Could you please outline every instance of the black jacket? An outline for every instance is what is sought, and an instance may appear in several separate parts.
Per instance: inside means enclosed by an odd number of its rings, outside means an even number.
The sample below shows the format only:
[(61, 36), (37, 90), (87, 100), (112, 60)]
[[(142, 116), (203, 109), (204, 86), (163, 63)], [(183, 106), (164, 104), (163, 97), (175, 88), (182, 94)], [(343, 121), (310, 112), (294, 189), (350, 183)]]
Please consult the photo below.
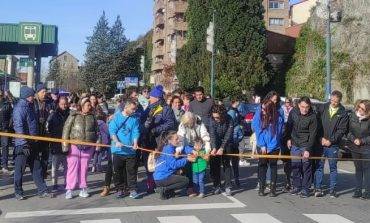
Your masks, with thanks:
[(298, 108), (294, 108), (290, 113), (288, 117), (288, 120), (285, 127), (285, 134), (284, 138), (287, 140), (291, 140), (293, 145), (297, 147), (302, 148), (311, 153), (313, 149), (316, 142), (318, 130), (318, 123), (317, 116), (311, 109), (307, 115), (301, 115), (301, 114)]
[(339, 145), (340, 141), (341, 141), (343, 136), (347, 133), (348, 125), (348, 115), (345, 110), (345, 108), (341, 105), (339, 105), (339, 108), (336, 114), (331, 118), (330, 119), (329, 109), (330, 103), (328, 103), (324, 104), (316, 105), (316, 110), (319, 116), (319, 124), (320, 128), (319, 133), (319, 137), (322, 138), (322, 137), (330, 141), (332, 145)]
[(214, 148), (218, 149), (223, 148), (226, 153), (231, 153), (232, 147), (232, 140), (233, 134), (234, 124), (231, 117), (228, 115), (226, 115), (226, 120), (223, 120), (225, 121), (219, 123), (212, 119), (211, 118), (210, 124), (210, 128), (209, 132), (211, 141), (211, 148), (214, 149)]
[[(365, 153), (370, 153), (370, 118), (365, 119), (360, 121), (359, 119), (354, 112), (350, 114), (349, 121), (349, 131), (347, 137), (351, 144), (349, 148), (350, 148), (351, 151), (361, 153), (367, 152)], [(353, 142), (356, 140), (354, 139), (360, 139), (363, 144), (360, 146), (355, 146)]]
[(43, 136), (46, 134), (46, 130), (45, 128), (46, 122), (49, 116), (54, 109), (54, 105), (51, 100), (47, 99), (47, 98), (43, 101), (41, 101), (36, 97), (33, 104), (34, 104), (34, 110), (35, 110), (38, 122), (38, 126), (40, 135)]
[(12, 116), (12, 109), (11, 105), (6, 99), (2, 98), (0, 100), (0, 131), (9, 131), (10, 129), (10, 124)]
[[(56, 109), (58, 110), (52, 112), (49, 116), (46, 122), (46, 131), (47, 135), (53, 138), (57, 138), (61, 139), (62, 137), (63, 129), (65, 122), (67, 119), (69, 115), (69, 111), (68, 110), (63, 112), (59, 109)], [(61, 143), (50, 143), (50, 147), (52, 155), (53, 154), (62, 154), (62, 148)]]

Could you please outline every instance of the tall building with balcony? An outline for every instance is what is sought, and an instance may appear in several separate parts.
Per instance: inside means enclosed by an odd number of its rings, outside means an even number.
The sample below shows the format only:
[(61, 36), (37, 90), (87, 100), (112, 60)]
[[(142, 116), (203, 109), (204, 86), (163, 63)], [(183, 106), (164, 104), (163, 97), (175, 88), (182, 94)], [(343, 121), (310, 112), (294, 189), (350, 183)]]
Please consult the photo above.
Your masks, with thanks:
[(154, 84), (159, 83), (165, 65), (170, 65), (176, 63), (176, 58), (177, 50), (181, 48), (185, 44), (187, 31), (187, 23), (185, 20), (185, 13), (187, 9), (188, 5), (187, 0), (155, 0), (154, 9), (153, 40), (152, 65), (152, 73), (150, 82)]

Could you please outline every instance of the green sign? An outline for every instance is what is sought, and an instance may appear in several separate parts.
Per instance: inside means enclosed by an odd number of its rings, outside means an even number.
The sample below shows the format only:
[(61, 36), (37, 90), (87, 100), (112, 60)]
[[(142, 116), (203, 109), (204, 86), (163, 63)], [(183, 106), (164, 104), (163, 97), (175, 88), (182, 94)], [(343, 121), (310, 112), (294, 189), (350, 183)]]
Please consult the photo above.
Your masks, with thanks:
[(42, 30), (42, 24), (40, 23), (24, 22), (19, 24), (20, 30), (19, 40), (19, 44), (28, 44), (37, 45), (41, 44)]
[(23, 67), (28, 67), (33, 66), (33, 60), (29, 58), (20, 58), (19, 63), (20, 66)]

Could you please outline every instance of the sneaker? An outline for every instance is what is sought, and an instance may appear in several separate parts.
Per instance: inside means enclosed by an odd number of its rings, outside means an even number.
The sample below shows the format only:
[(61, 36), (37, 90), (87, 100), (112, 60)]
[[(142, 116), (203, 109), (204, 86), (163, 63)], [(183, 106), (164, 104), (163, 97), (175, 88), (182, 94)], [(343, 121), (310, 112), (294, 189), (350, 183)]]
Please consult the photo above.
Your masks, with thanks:
[(191, 197), (197, 196), (197, 195), (194, 190), (193, 188), (188, 188), (187, 190), (187, 194), (190, 198)]
[(200, 198), (204, 198), (205, 196), (205, 194), (203, 193), (201, 193), (196, 197)]
[(110, 187), (108, 186), (104, 186), (102, 192), (100, 194), (101, 197), (105, 197), (109, 195), (110, 189)]
[(172, 198), (176, 196), (175, 190), (170, 190), (168, 191), (167, 191), (165, 195), (167, 199)]
[(323, 197), (324, 195), (323, 191), (320, 189), (316, 189), (315, 192), (314, 196), (317, 197)]
[(54, 196), (54, 194), (52, 193), (48, 193), (50, 192), (46, 191), (44, 192), (40, 194), (39, 193), (39, 198), (53, 198)]
[(117, 199), (120, 199), (124, 197), (125, 196), (125, 192), (123, 190), (119, 190), (115, 193), (117, 194), (115, 195)]
[(253, 190), (258, 191), (259, 191), (260, 187), (259, 188), (259, 183), (258, 181), (256, 188)]
[(354, 194), (353, 194), (352, 198), (358, 198), (362, 197), (362, 191), (360, 190), (355, 190)]
[(267, 182), (266, 187), (265, 189), (266, 193), (270, 193), (271, 189), (271, 186), (269, 182), (268, 184)]
[(167, 198), (165, 194), (165, 188), (163, 187), (157, 187), (156, 191), (158, 192), (160, 200), (161, 199), (162, 200), (166, 200)]
[(84, 188), (80, 190), (79, 196), (83, 198), (85, 198), (89, 197), (89, 192), (88, 194), (87, 188)]
[(239, 162), (239, 166), (242, 167), (247, 167), (251, 165), (251, 163), (246, 161), (247, 160), (240, 160)]
[(232, 196), (231, 189), (230, 188), (226, 188), (225, 191), (226, 196)]
[(221, 189), (222, 188), (218, 187), (216, 188), (215, 189), (213, 193), (214, 193), (214, 195), (222, 194), (221, 193)]
[(25, 197), (23, 195), (19, 194), (15, 194), (15, 199), (20, 200), (25, 200)]
[(370, 192), (366, 191), (362, 194), (361, 199), (365, 200), (369, 200), (370, 198)]
[(297, 188), (295, 188), (290, 191), (291, 195), (299, 195), (301, 191)]
[(193, 194), (189, 194), (188, 197), (193, 198), (193, 197), (197, 197), (197, 194), (195, 193), (191, 193)]
[(96, 172), (96, 168), (97, 167), (93, 166), (91, 172), (94, 173)]
[(141, 196), (135, 191), (131, 191), (129, 197), (135, 199), (137, 199)]
[(72, 199), (73, 198), (73, 194), (72, 190), (67, 190), (65, 195), (65, 199)]
[(310, 195), (308, 191), (304, 190), (303, 189), (300, 195), (301, 198), (308, 198)]
[(333, 191), (330, 191), (330, 197), (333, 198), (337, 198), (338, 196), (335, 190), (331, 190)]
[(289, 193), (291, 190), (292, 189), (290, 184), (286, 184), (284, 187), (283, 192), (285, 193)]

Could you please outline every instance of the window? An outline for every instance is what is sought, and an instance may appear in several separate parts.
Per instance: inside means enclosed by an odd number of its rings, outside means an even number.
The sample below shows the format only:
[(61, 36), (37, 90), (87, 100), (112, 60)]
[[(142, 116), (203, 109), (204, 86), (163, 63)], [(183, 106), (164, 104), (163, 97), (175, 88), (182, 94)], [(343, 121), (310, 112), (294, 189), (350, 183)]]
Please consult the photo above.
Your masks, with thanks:
[(269, 8), (272, 9), (284, 9), (284, 2), (278, 1), (270, 1), (269, 4)]
[(272, 26), (283, 26), (284, 24), (284, 19), (282, 18), (270, 18), (269, 21), (269, 25)]

